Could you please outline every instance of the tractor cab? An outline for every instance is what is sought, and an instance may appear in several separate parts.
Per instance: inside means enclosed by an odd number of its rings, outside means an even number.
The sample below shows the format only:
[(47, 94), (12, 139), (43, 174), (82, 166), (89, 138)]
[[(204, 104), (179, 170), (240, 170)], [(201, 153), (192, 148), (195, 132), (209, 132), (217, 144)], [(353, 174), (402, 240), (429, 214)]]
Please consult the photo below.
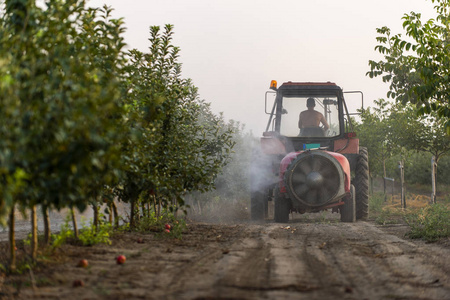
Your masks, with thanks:
[[(278, 89), (276, 81), (272, 81), (270, 88), (272, 91), (266, 93), (266, 113), (270, 115), (269, 120), (264, 135), (270, 144), (271, 137), (274, 137), (284, 145), (273, 151), (289, 152), (313, 148), (319, 148), (346, 153), (345, 148), (354, 146), (349, 140), (354, 136), (350, 117), (344, 99), (342, 89), (334, 83), (328, 82), (321, 83), (301, 82), (289, 82), (283, 83)], [(267, 111), (268, 97), (269, 93), (275, 93), (275, 99), (270, 112)], [(267, 145), (269, 148), (277, 145)], [(349, 151), (355, 153), (354, 148)], [(338, 151), (341, 148), (345, 149)]]
[[(359, 140), (354, 132), (342, 89), (334, 83), (328, 82), (313, 83), (309, 82), (285, 82), (278, 89), (276, 81), (272, 81), (270, 87), (271, 91), (266, 92), (266, 112), (269, 116), (269, 121), (261, 139), (261, 147), (255, 153), (251, 168), (251, 211), (252, 219), (257, 220), (267, 217), (267, 209), (268, 201), (274, 201), (274, 218), (276, 222), (287, 222), (291, 212), (303, 213), (314, 212), (330, 209), (341, 213), (341, 220), (345, 222), (353, 222), (357, 219), (365, 219), (368, 215), (368, 158), (367, 149), (359, 146)], [(272, 107), (268, 107), (268, 97), (271, 93), (275, 95)]]

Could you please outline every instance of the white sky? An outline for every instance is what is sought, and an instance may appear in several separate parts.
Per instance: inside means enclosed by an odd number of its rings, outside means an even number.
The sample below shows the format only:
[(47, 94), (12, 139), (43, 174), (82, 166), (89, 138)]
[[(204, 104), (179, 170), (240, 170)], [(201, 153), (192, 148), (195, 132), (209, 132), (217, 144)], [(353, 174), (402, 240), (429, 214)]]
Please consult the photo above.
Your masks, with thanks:
[[(98, 7), (107, 4), (115, 9), (113, 17), (123, 17), (127, 28), (125, 39), (129, 49), (136, 48), (145, 52), (149, 46), (149, 26), (159, 25), (163, 28), (165, 24), (174, 24), (173, 44), (181, 49), (179, 61), (182, 65), (183, 77), (190, 78), (199, 89), (200, 98), (210, 102), (215, 113), (223, 112), (226, 119), (233, 119), (245, 124), (258, 137), (266, 128), (268, 117), (264, 113), (264, 96), (272, 79), (278, 80), (278, 85), (287, 81), (332, 81), (346, 90), (361, 90), (364, 94), (365, 107), (375, 99), (386, 97), (388, 86), (379, 79), (371, 79), (364, 74), (369, 70), (368, 61), (382, 58), (373, 50), (376, 45), (376, 28), (387, 26), (395, 33), (403, 33), (401, 16), (412, 11), (421, 12), (424, 21), (434, 17), (433, 3), (429, 0), (280, 0), (274, 1), (257, 0), (90, 0), (88, 5)], [(348, 103), (352, 110), (359, 106)]]

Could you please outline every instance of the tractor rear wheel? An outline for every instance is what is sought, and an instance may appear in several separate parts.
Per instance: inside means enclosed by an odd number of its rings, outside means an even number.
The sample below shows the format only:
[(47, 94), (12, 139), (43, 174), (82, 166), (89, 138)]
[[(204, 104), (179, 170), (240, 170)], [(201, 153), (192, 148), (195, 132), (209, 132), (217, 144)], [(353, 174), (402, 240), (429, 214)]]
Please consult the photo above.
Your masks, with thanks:
[(290, 205), (289, 201), (279, 195), (279, 189), (275, 187), (274, 204), (274, 221), (278, 223), (286, 223), (289, 221)]
[(350, 195), (345, 198), (344, 201), (344, 205), (340, 206), (341, 222), (354, 222), (356, 221), (355, 200), (355, 188), (352, 184), (350, 190)]
[(368, 218), (369, 212), (369, 173), (368, 150), (364, 147), (360, 147), (359, 155), (357, 160), (355, 172), (355, 177), (354, 181), (356, 193), (356, 219), (364, 220)]

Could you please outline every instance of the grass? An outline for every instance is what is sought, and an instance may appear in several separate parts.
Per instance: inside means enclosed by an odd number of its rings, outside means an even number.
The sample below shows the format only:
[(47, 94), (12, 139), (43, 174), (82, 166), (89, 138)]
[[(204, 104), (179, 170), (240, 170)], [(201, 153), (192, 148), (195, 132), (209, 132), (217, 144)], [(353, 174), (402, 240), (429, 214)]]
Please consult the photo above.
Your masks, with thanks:
[[(90, 224), (86, 225), (84, 220), (82, 220), (82, 227), (79, 231), (79, 241), (82, 245), (87, 246), (92, 246), (98, 244), (104, 244), (111, 245), (110, 237), (113, 231), (113, 227), (109, 223), (100, 221), (97, 230), (91, 220)], [(52, 244), (53, 248), (57, 248), (66, 243), (75, 239), (75, 234), (73, 230), (70, 225), (71, 221), (70, 215), (67, 215), (65, 221), (61, 226), (59, 234), (52, 235), (53, 240)]]
[(418, 238), (423, 239), (429, 242), (433, 242), (446, 237), (450, 237), (450, 209), (448, 205), (440, 203), (437, 203), (409, 213), (404, 217), (407, 223), (411, 228), (411, 232), (407, 235), (412, 238)]
[[(145, 232), (152, 231), (157, 233), (157, 237), (163, 238), (166, 237), (182, 239), (182, 235), (186, 228), (186, 222), (181, 218), (177, 218), (173, 213), (168, 210), (162, 210), (160, 217), (156, 216), (154, 212), (151, 212), (149, 216), (141, 217), (136, 223), (134, 230), (138, 232)], [(165, 232), (165, 226), (167, 225), (171, 226), (169, 232)]]
[(411, 230), (408, 234), (409, 238), (422, 239), (429, 242), (433, 242), (443, 238), (450, 237), (450, 195), (438, 198), (438, 204), (430, 204), (430, 197), (414, 194), (406, 194), (406, 210), (401, 207), (399, 196), (388, 196), (386, 202), (383, 193), (375, 193), (371, 198), (369, 203), (371, 218), (378, 224), (382, 225), (407, 223)]
[(378, 224), (383, 225), (394, 224), (398, 224), (402, 222), (403, 212), (401, 209), (395, 208), (389, 206), (389, 200), (385, 200), (384, 194), (380, 193), (376, 193), (370, 197), (369, 208), (371, 218)]
[[(78, 240), (75, 240), (74, 232), (70, 225), (71, 221), (70, 214), (66, 218), (64, 224), (61, 225), (61, 229), (59, 233), (52, 236), (53, 240), (52, 244), (53, 248), (57, 248), (64, 244), (69, 242), (74, 243), (79, 243), (84, 246), (92, 246), (98, 244), (103, 244), (110, 245), (111, 243), (110, 237), (116, 232), (130, 231), (145, 232), (151, 231), (156, 232), (159, 237), (168, 237), (181, 239), (183, 231), (186, 229), (186, 224), (184, 220), (176, 218), (170, 210), (163, 209), (159, 217), (158, 218), (153, 211), (148, 217), (142, 217), (136, 221), (135, 227), (131, 229), (129, 223), (127, 223), (115, 230), (112, 225), (108, 223), (104, 217), (100, 215), (98, 227), (96, 229), (91, 219), (88, 225), (82, 218), (81, 230), (80, 228)], [(170, 225), (170, 231), (166, 233), (165, 228), (166, 224)]]
[(446, 197), (445, 195), (440, 202), (441, 203), (448, 205), (450, 205), (450, 191), (447, 195), (446, 193)]

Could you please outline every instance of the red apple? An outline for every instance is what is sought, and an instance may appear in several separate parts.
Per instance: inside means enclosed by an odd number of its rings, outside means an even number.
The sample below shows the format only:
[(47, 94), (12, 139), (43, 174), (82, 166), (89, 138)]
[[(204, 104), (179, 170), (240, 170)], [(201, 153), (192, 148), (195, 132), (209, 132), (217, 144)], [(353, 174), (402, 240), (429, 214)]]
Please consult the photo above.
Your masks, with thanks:
[(165, 229), (170, 230), (171, 229), (171, 225), (169, 224), (165, 224)]
[(120, 255), (116, 257), (116, 260), (117, 264), (124, 264), (126, 260), (126, 257), (124, 255)]
[(85, 268), (89, 265), (87, 260), (86, 259), (82, 259), (78, 262), (77, 267), (80, 267)]

